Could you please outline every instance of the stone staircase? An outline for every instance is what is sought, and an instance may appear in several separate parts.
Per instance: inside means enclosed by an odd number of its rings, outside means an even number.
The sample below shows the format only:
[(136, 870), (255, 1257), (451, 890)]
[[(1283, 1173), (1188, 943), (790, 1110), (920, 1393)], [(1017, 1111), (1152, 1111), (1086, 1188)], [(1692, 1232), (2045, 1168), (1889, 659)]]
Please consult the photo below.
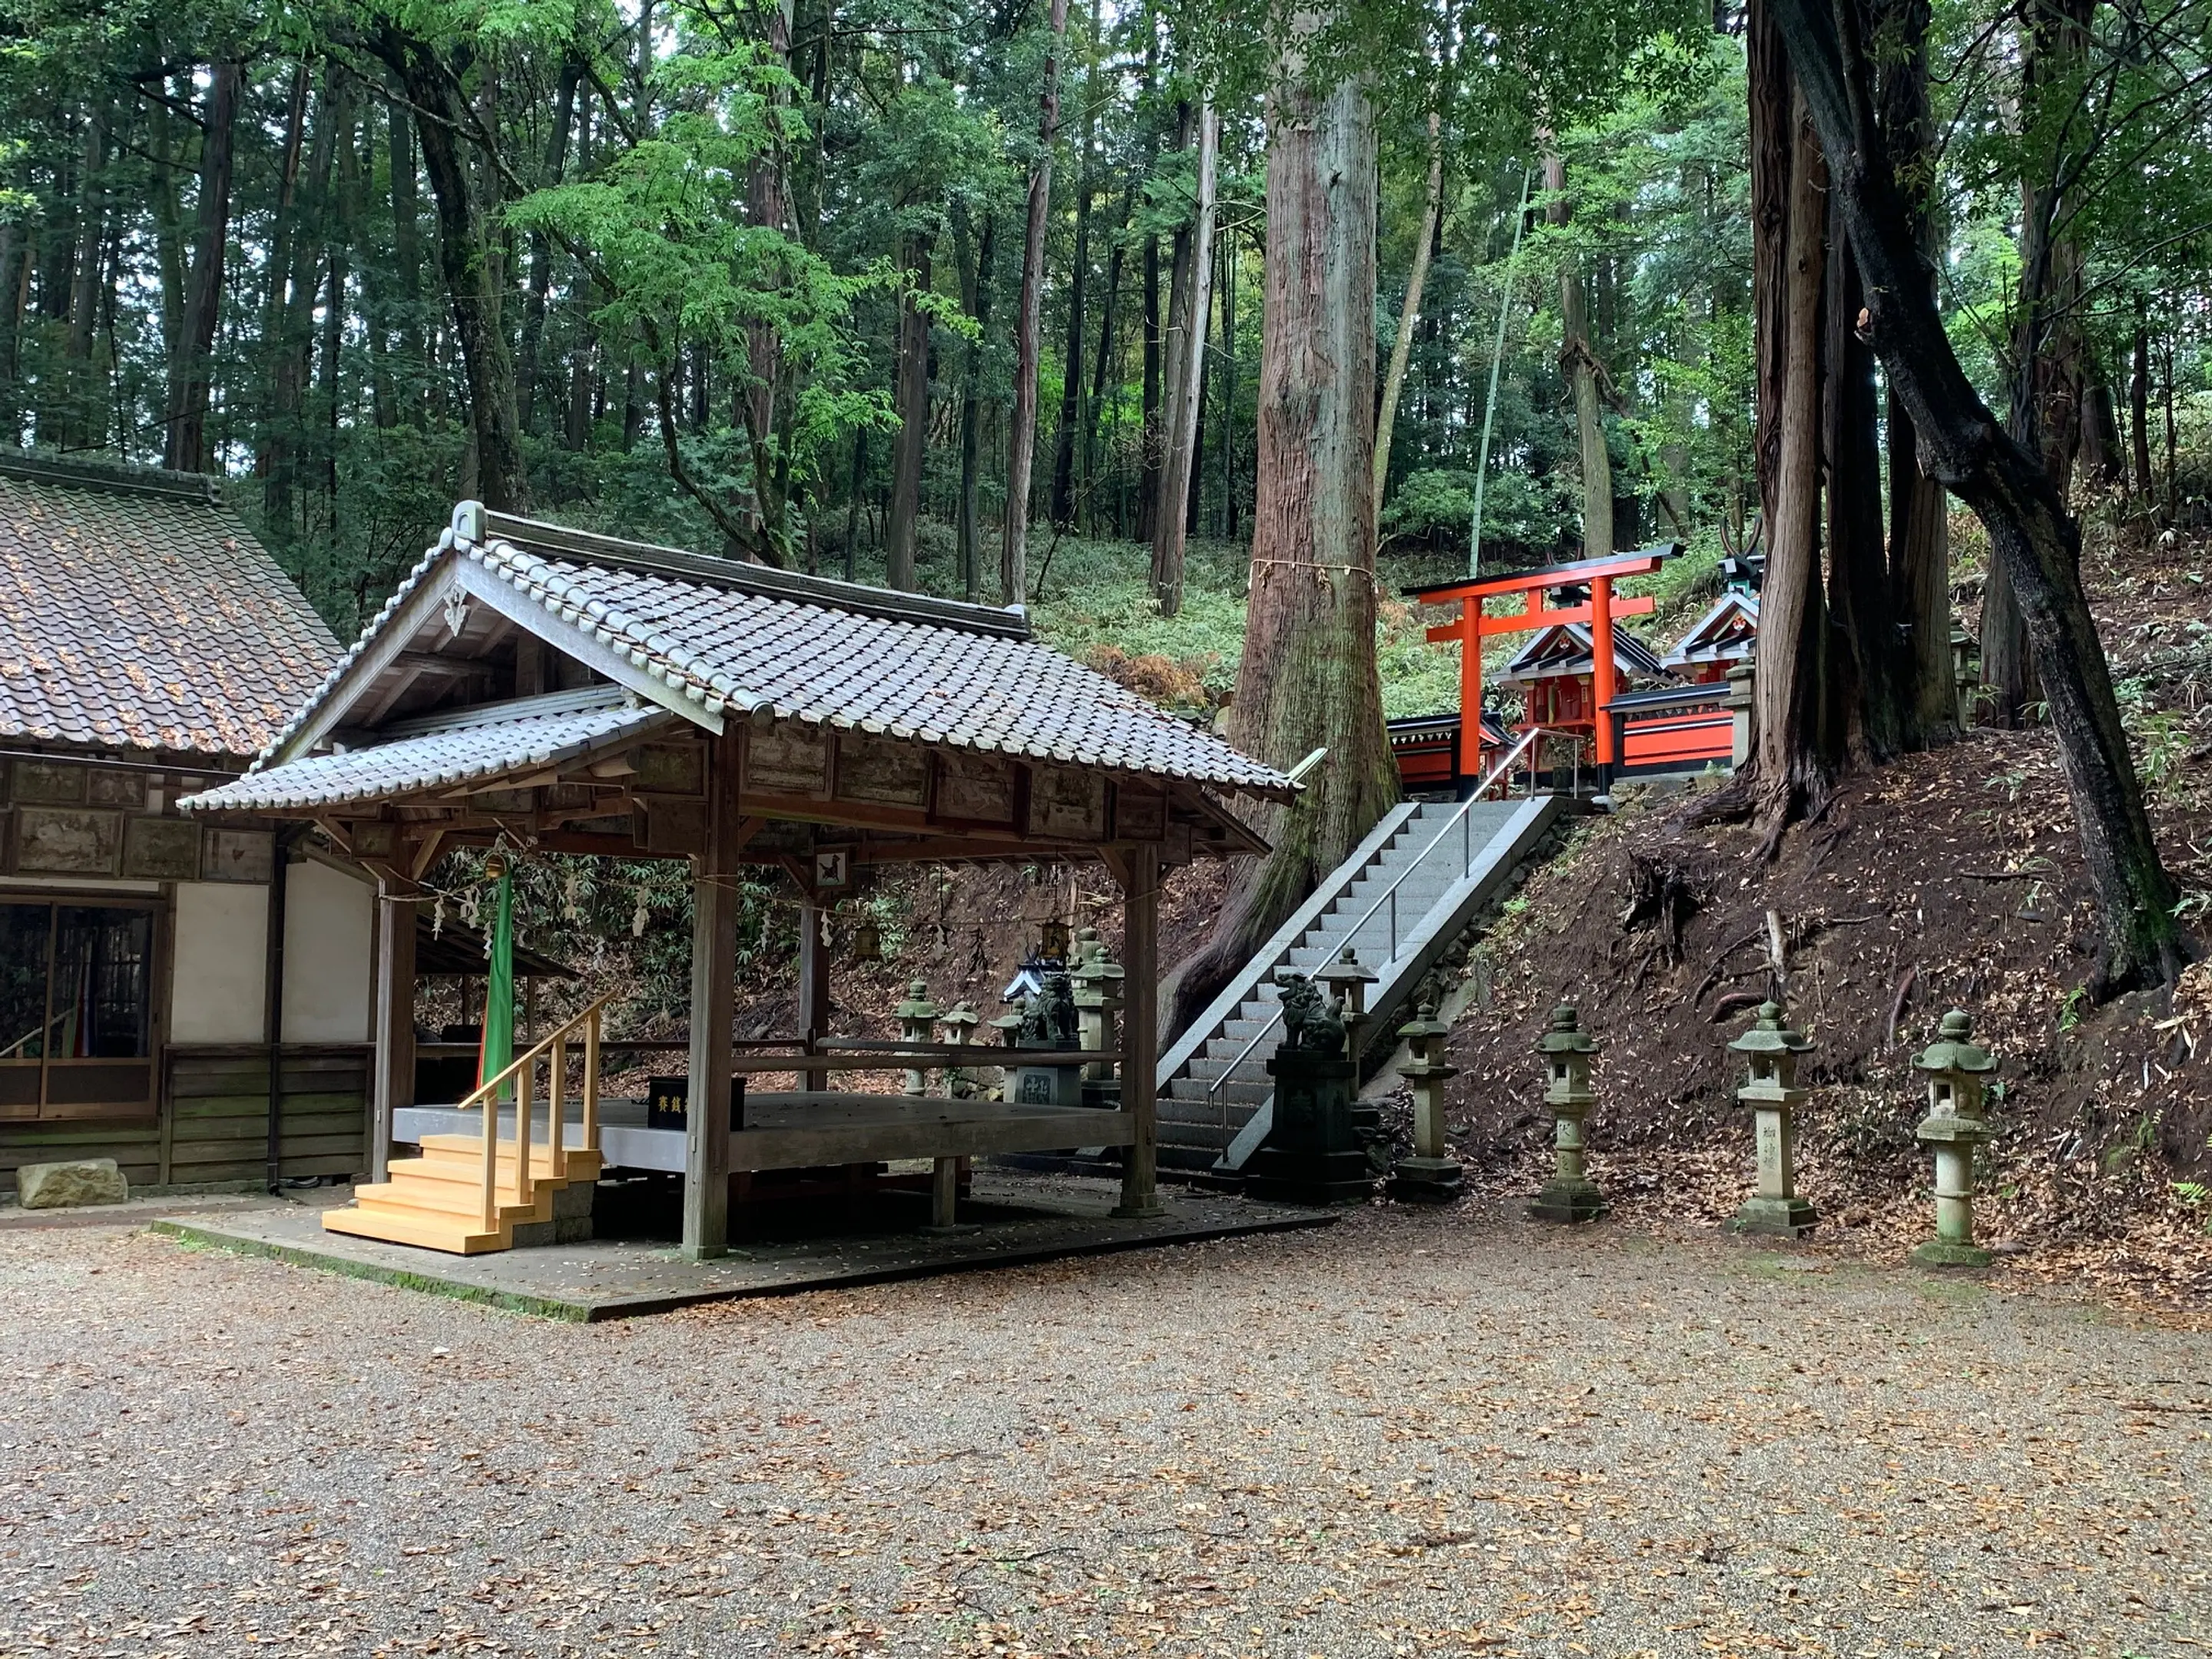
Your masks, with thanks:
[(579, 1146), (565, 1146), (565, 1172), (550, 1174), (551, 1148), (543, 1140), (532, 1145), (530, 1197), (520, 1197), (514, 1140), (499, 1141), (491, 1226), (484, 1224), (483, 1141), (471, 1134), (434, 1134), (422, 1137), (420, 1158), (392, 1161), (386, 1182), (356, 1186), (354, 1207), (325, 1211), (322, 1224), (329, 1231), (468, 1255), (590, 1237), (592, 1188), (601, 1170), (601, 1154)]
[(1306, 975), (1337, 959), (1347, 944), (1377, 980), (1367, 988), (1368, 1036), (1402, 1022), (1416, 989), (1476, 915), (1497, 897), (1516, 870), (1536, 849), (1566, 804), (1561, 797), (1404, 804), (1394, 809), (1161, 1059), (1158, 1070), (1159, 1163), (1162, 1174), (1204, 1180), (1233, 1176), (1264, 1138), (1270, 1122), (1273, 1086), (1265, 1067), (1282, 1033), (1277, 972), (1286, 968)]

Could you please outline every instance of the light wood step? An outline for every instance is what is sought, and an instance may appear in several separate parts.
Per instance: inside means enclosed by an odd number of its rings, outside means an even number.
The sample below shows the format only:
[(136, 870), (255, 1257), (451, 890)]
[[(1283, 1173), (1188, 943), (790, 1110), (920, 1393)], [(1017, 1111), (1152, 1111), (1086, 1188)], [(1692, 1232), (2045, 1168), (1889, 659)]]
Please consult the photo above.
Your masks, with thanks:
[[(355, 1191), (355, 1202), (371, 1209), (397, 1208), (474, 1218), (481, 1216), (481, 1191), (457, 1183), (402, 1179), (399, 1166), (394, 1165), (392, 1182), (360, 1185)], [(503, 1223), (551, 1218), (550, 1193), (545, 1194), (532, 1203), (517, 1202), (511, 1189), (496, 1194), (496, 1213)]]
[(475, 1220), (418, 1211), (349, 1207), (325, 1211), (322, 1224), (326, 1231), (466, 1255), (499, 1251), (512, 1248), (512, 1231), (485, 1232)]
[[(404, 1167), (411, 1178), (466, 1186), (473, 1190), (480, 1187), (483, 1170), (480, 1152), (462, 1158), (449, 1152), (440, 1152), (419, 1158), (396, 1162), (389, 1167), (396, 1171)], [(571, 1151), (565, 1176), (551, 1176), (548, 1164), (533, 1153), (532, 1170), (533, 1186), (549, 1183), (556, 1187), (596, 1181), (600, 1172), (598, 1154)], [(516, 1161), (510, 1156), (496, 1160), (495, 1178), (501, 1190), (511, 1193), (516, 1189)]]

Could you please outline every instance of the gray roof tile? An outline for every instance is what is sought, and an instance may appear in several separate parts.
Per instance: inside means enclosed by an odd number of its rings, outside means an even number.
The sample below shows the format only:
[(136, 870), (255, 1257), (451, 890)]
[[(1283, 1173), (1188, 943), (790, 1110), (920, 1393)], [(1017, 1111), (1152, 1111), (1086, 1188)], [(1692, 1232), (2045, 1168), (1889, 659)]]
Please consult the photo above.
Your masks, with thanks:
[(247, 757), (260, 750), (338, 657), (337, 642), (267, 552), (213, 494), (214, 479), (0, 452), (0, 738), (135, 750)]
[(435, 788), (457, 788), (507, 772), (556, 764), (629, 737), (672, 718), (663, 708), (620, 706), (474, 723), (343, 752), (310, 756), (255, 772), (179, 802), (187, 811), (310, 809), (383, 799)]

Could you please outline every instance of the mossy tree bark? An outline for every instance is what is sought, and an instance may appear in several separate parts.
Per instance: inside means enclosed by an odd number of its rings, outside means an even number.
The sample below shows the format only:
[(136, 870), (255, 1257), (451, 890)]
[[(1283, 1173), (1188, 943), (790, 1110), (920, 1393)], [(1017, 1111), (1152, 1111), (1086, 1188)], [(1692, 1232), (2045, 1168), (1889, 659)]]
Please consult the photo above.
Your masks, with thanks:
[(1376, 388), (1373, 326), (1376, 137), (1365, 91), (1355, 82), (1316, 93), (1291, 64), (1268, 106), (1267, 227), (1261, 378), (1258, 398), (1258, 465), (1248, 626), (1227, 734), (1240, 749), (1285, 768), (1320, 745), (1330, 751), (1296, 803), (1257, 815), (1273, 850), (1237, 871), (1207, 945), (1162, 988), (1171, 1013), (1165, 1035), (1180, 1029), (1263, 944), (1317, 882), (1344, 860), (1397, 797), (1397, 781), (1385, 734), (1374, 647), (1376, 622), (1372, 458)]
[(1874, 113), (1875, 61), (1866, 49), (1857, 5), (1820, 0), (1767, 0), (1832, 167), (1832, 185), (1865, 277), (1868, 337), (1915, 423), (1923, 467), (1977, 513), (2015, 591), (2059, 744), (2090, 877), (2098, 894), (2104, 945), (2089, 987), (2097, 996), (2148, 982), (2172, 981), (2191, 951), (2172, 915), (2175, 891), (2157, 851), (2100, 641), (2080, 580), (2080, 532), (2039, 455), (2005, 430), (1966, 378), (1928, 288), (1924, 260), (1911, 234), (1911, 216)]

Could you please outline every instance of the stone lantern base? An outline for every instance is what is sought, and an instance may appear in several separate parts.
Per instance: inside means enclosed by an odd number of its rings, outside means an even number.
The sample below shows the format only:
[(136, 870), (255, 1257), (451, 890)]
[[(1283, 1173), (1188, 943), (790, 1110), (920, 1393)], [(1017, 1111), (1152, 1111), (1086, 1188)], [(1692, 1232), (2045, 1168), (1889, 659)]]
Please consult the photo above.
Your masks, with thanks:
[(1444, 1204), (1455, 1200), (1464, 1190), (1464, 1168), (1452, 1159), (1412, 1157), (1397, 1160), (1386, 1188), (1391, 1198), (1402, 1201)]
[(1304, 1050), (1285, 1044), (1267, 1064), (1277, 1087), (1273, 1129), (1266, 1142), (1250, 1156), (1244, 1167), (1246, 1194), (1262, 1201), (1308, 1205), (1361, 1204), (1371, 1197), (1375, 1172), (1353, 1130), (1350, 1108), (1354, 1066), (1340, 1054)]
[(1915, 1248), (1910, 1254), (1910, 1260), (1920, 1266), (1977, 1267), (1989, 1265), (1994, 1259), (1994, 1252), (1972, 1244), (1936, 1239), (1928, 1241)]
[(1814, 1230), (1820, 1220), (1816, 1209), (1802, 1197), (1753, 1197), (1745, 1201), (1728, 1226), (1731, 1231), (1745, 1234), (1798, 1237)]
[(1607, 1206), (1598, 1187), (1585, 1176), (1562, 1176), (1548, 1181), (1528, 1206), (1527, 1214), (1532, 1219), (1564, 1224), (1579, 1224), (1598, 1220), (1607, 1213)]

